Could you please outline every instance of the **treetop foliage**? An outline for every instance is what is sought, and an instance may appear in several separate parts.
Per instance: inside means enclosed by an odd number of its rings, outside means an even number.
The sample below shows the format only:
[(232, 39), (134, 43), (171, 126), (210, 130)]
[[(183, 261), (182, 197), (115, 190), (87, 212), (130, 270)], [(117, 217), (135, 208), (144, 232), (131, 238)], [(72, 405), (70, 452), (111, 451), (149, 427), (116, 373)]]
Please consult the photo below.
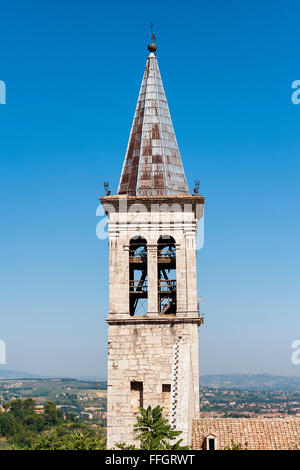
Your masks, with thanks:
[(60, 449), (75, 450), (102, 449), (105, 448), (105, 440), (103, 434), (87, 425), (78, 422), (73, 414), (68, 414), (64, 417), (62, 412), (57, 409), (55, 402), (51, 401), (47, 402), (44, 407), (44, 413), (37, 414), (35, 410), (35, 401), (31, 398), (22, 400), (18, 399), (2, 405), (4, 411), (0, 412), (0, 436), (6, 439), (5, 448), (12, 449), (53, 450), (62, 450)]

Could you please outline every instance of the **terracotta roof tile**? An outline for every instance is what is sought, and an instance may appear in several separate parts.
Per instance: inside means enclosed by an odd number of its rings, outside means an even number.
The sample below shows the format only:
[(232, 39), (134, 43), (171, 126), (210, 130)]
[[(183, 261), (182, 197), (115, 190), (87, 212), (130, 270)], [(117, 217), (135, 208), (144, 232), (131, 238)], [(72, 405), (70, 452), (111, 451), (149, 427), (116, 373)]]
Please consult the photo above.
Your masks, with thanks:
[(251, 418), (216, 418), (214, 419), (202, 419), (194, 420), (193, 425), (193, 449), (203, 449), (205, 445), (205, 438), (209, 435), (214, 434), (217, 438), (217, 448), (220, 449), (230, 446), (232, 441), (236, 444), (240, 444), (244, 446), (246, 442), (248, 443), (247, 450), (291, 450), (296, 448), (300, 449), (300, 418), (294, 418), (255, 419)]

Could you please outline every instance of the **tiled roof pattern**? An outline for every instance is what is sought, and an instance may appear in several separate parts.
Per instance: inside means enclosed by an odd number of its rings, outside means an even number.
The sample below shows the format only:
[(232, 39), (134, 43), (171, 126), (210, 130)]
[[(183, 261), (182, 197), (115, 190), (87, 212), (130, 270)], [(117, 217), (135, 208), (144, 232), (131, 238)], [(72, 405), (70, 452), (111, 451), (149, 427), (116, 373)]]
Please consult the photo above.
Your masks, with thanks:
[(232, 441), (236, 444), (240, 444), (244, 446), (246, 441), (248, 443), (247, 450), (287, 450), (300, 449), (300, 418), (294, 418), (257, 419), (249, 418), (216, 418), (214, 419), (202, 419), (194, 420), (193, 425), (193, 449), (203, 449), (205, 440), (208, 435), (215, 435), (217, 439), (217, 448), (220, 449), (230, 446)]
[(167, 101), (156, 57), (152, 52), (147, 60), (137, 104), (119, 185), (118, 194), (125, 194), (141, 196), (178, 194), (188, 192), (188, 188), (179, 151)]

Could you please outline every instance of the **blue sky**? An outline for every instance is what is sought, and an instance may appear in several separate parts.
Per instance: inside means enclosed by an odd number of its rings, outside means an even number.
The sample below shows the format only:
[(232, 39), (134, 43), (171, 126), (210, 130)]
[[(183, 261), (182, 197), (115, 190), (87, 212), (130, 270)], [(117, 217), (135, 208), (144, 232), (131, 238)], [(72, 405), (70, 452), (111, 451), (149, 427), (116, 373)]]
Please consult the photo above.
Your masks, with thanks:
[(299, 3), (295, 1), (263, 2), (218, 1), (110, 2), (90, 1), (11, 1), (1, 1), (0, 60), (0, 77), (7, 85), (7, 105), (0, 105), (0, 184), (1, 210), (0, 255), (0, 338), (7, 343), (7, 368), (56, 375), (106, 375), (106, 318), (108, 307), (108, 245), (96, 238), (96, 210), (105, 179), (109, 181), (112, 191), (116, 191), (146, 58), (150, 20), (154, 23), (159, 64), (188, 181), (192, 190), (195, 179), (200, 179), (200, 190), (206, 197), (205, 228), (205, 246), (198, 254), (199, 296), (204, 296), (205, 325), (200, 328), (200, 373), (264, 372), (300, 376), (300, 367), (291, 363), (291, 342), (300, 338), (299, 293), (299, 194), (300, 106), (291, 103), (292, 81), (300, 79), (299, 58)]

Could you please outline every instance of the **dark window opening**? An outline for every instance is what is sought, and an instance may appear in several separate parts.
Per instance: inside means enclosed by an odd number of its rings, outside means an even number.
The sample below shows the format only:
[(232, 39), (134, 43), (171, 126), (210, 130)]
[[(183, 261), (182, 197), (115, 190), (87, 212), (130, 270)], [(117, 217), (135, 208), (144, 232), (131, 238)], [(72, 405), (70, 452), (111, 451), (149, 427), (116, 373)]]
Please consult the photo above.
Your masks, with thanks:
[(208, 438), (208, 450), (215, 450), (215, 439), (213, 438)]
[(148, 311), (148, 288), (147, 265), (147, 241), (142, 237), (135, 237), (131, 239), (129, 249), (129, 283), (130, 315), (146, 315)]
[(177, 305), (176, 304), (176, 243), (173, 237), (167, 235), (159, 237), (157, 248), (158, 270), (158, 293), (159, 313), (164, 315), (169, 314), (176, 314)]

